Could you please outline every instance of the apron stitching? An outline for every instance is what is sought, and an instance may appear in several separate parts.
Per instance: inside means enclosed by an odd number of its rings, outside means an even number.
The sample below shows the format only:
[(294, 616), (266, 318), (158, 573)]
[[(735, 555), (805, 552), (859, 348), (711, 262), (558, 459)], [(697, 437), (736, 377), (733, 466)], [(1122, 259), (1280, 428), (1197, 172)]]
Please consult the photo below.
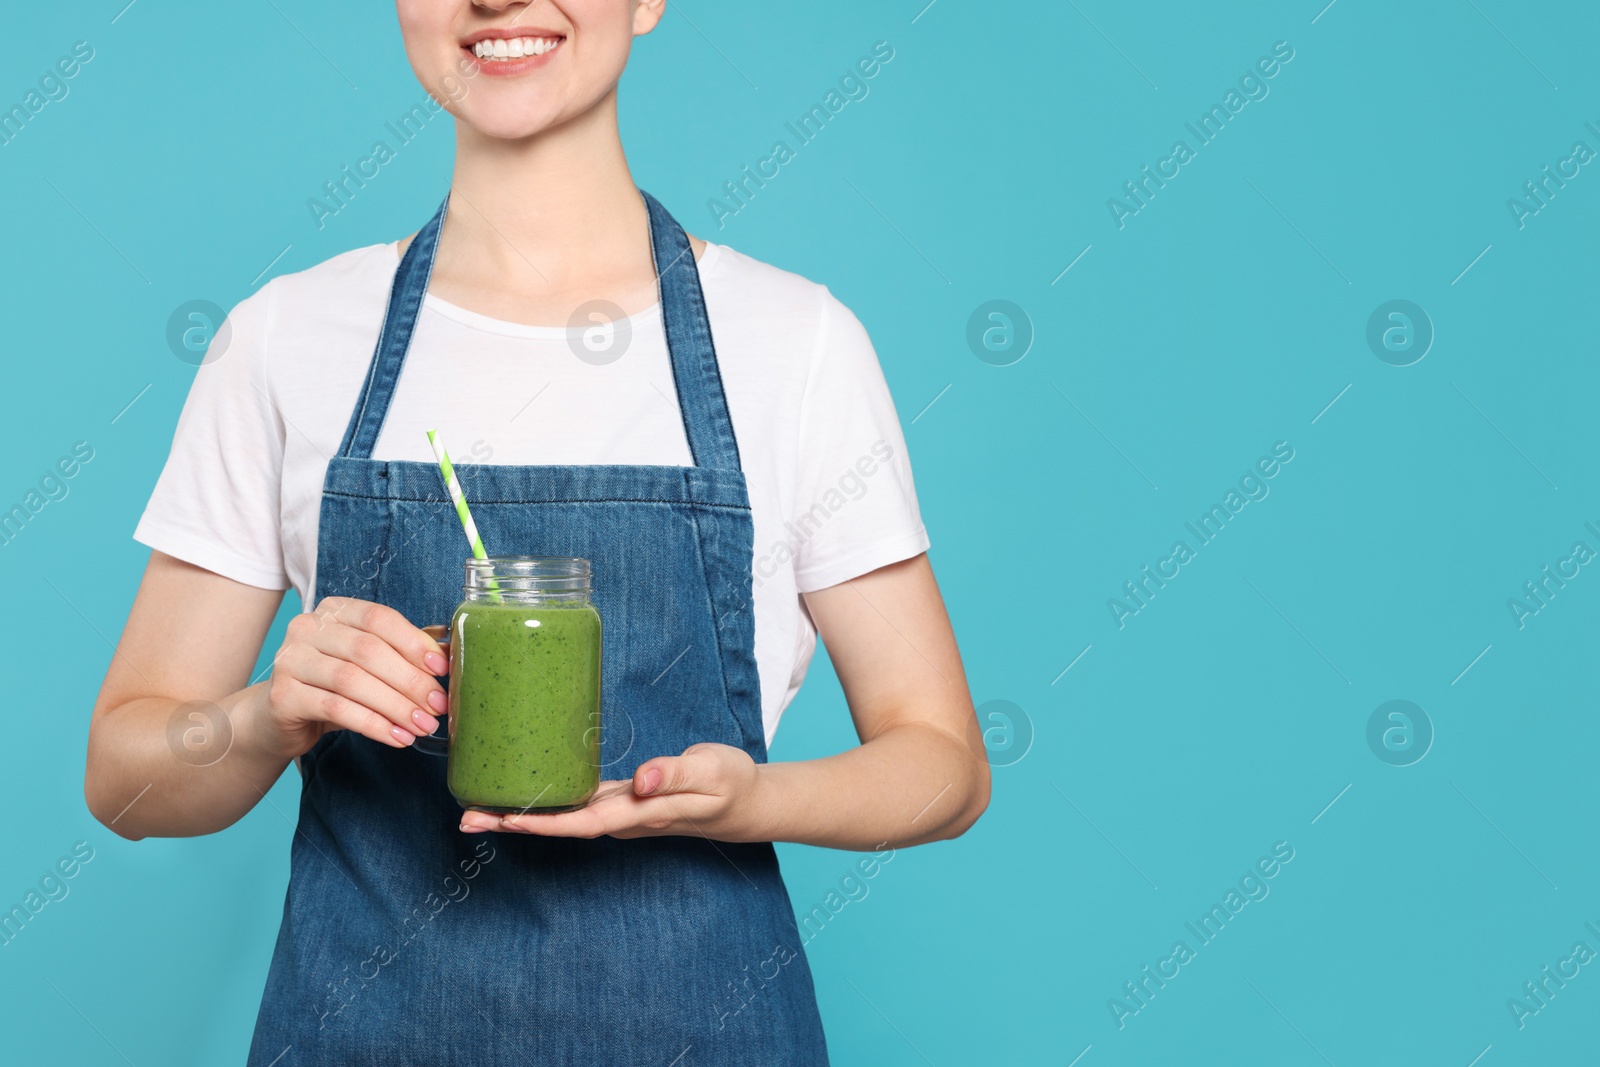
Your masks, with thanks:
[(720, 626), (716, 625), (718, 616), (704, 553), (703, 533), (694, 507), (689, 507), (688, 517), (694, 531), (693, 543), (697, 567), (701, 581), (706, 593), (707, 608), (711, 615), (713, 634), (717, 644), (718, 662), (724, 694), (724, 702), (728, 716), (732, 719), (740, 747), (744, 747), (746, 727), (734, 706), (730, 680), (728, 676), (727, 655)]
[[(750, 505), (715, 503), (691, 499), (678, 501), (643, 498), (589, 498), (575, 497), (556, 500), (525, 499), (509, 500), (473, 500), (474, 508), (480, 507), (542, 505), (563, 505), (589, 503), (626, 503), (668, 507), (682, 506), (699, 507), (747, 512), (751, 510)], [(414, 497), (362, 494), (337, 490), (324, 490), (324, 496), (358, 500), (386, 500), (452, 506), (448, 499), (429, 497)]]
[(388, 603), (384, 596), (385, 575), (390, 569), (388, 564), (394, 560), (390, 550), (393, 540), (393, 534), (396, 521), (396, 509), (397, 501), (389, 500), (389, 505), (385, 510), (385, 522), (381, 549), (386, 566), (378, 567), (373, 589), (374, 595), (373, 599), (380, 603)]

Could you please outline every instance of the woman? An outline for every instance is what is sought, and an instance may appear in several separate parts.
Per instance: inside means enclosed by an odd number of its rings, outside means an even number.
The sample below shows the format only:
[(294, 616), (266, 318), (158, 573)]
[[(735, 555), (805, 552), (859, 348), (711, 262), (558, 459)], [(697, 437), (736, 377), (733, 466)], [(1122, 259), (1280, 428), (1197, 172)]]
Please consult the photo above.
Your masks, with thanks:
[[(666, 0), (398, 0), (401, 27), (415, 74), (457, 117), (458, 152), (448, 206), (410, 240), (355, 250), (266, 285), (230, 315), (231, 341), (198, 372), (167, 464), (135, 536), (154, 551), (93, 716), (85, 787), (90, 810), (125, 838), (214, 833), (245, 815), (292, 761), (304, 780), (285, 913), (251, 1049), (251, 1064), (824, 1064), (827, 1056), (809, 974), (771, 841), (871, 850), (955, 837), (987, 806), (989, 773), (954, 638), (930, 567), (900, 429), (872, 349), (856, 319), (822, 287), (693, 237), (634, 185), (618, 138), (616, 88), (634, 38), (657, 25)], [(446, 660), (424, 626), (445, 621), (459, 594), (463, 544), (423, 433), (434, 426), (463, 452), (458, 470), (490, 553), (594, 558), (606, 646), (604, 766), (616, 785), (577, 812), (504, 816), (456, 807), (436, 753)], [(768, 764), (765, 749), (821, 635), (828, 647), (862, 744), (827, 759)], [(293, 620), (267, 682), (246, 683), (286, 587), (315, 609)], [(568, 327), (613, 304), (622, 315), (597, 333)], [(223, 740), (199, 758), (185, 740), (195, 722)]]

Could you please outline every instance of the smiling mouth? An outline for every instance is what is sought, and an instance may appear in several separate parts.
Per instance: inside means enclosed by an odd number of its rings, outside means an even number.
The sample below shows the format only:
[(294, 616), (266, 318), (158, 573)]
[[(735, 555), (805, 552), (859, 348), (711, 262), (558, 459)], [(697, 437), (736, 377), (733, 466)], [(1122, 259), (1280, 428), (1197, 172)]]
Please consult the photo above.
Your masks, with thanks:
[(484, 39), (463, 47), (481, 62), (492, 64), (545, 55), (555, 51), (566, 39), (559, 36), (529, 36), (508, 38), (500, 37)]

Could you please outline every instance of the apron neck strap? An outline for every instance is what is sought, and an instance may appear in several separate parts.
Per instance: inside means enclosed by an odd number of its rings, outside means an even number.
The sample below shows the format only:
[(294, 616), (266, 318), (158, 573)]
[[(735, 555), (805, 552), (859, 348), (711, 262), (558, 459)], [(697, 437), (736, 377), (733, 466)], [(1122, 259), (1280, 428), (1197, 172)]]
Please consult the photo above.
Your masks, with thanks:
[(359, 397), (339, 450), (339, 457), (369, 458), (380, 432), (414, 332), (417, 319), (432, 274), (441, 229), (447, 213), (449, 200), (448, 195), (436, 213), (416, 235), (403, 257), (393, 279), (381, 333)]
[(693, 464), (700, 467), (740, 470), (740, 460), (714, 346), (697, 265), (690, 243), (682, 227), (653, 196), (641, 190), (648, 214), (662, 320), (680, 406)]
[[(696, 262), (685, 231), (654, 197), (640, 190), (648, 214), (653, 263), (656, 273), (661, 315), (678, 398), (693, 464), (700, 467), (740, 470), (740, 460), (716, 356)], [(416, 234), (396, 270), (378, 342), (339, 452), (340, 457), (369, 459), (380, 433), (411, 342), (433, 270), (439, 239), (449, 204), (448, 196), (432, 219)]]

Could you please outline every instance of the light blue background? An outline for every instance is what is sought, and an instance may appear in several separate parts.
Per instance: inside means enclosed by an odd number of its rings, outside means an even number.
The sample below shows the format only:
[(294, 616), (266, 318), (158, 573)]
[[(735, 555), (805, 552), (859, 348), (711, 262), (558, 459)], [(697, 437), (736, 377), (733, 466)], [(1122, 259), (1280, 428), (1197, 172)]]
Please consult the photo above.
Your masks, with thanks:
[[(821, 1005), (837, 1064), (1432, 1064), (1580, 1062), (1600, 1037), (1600, 964), (1587, 967), (1519, 1031), (1505, 1002), (1600, 924), (1594, 781), (1600, 567), (1588, 566), (1519, 631), (1505, 602), (1600, 523), (1593, 415), (1595, 254), (1600, 174), (1591, 164), (1519, 231), (1505, 202), (1600, 122), (1592, 7), (1497, 0), (1180, 4), (903, 2), (760, 5), (691, 0), (639, 47), (624, 86), (623, 127), (637, 177), (696, 232), (828, 284), (870, 328), (905, 425), (934, 556), (979, 703), (1003, 698), (1025, 709), (1035, 741), (1021, 762), (998, 768), (989, 814), (961, 841), (899, 853), (810, 943)], [(7, 353), (5, 508), (78, 439), (97, 455), (0, 556), (13, 689), (0, 904), (9, 909), (78, 840), (96, 857), (0, 954), (0, 1039), (17, 1062), (211, 1064), (242, 1061), (279, 919), (297, 786), (291, 774), (236, 828), (204, 840), (122, 842), (90, 819), (80, 793), (88, 713), (147, 556), (129, 535), (160, 468), (193, 370), (167, 350), (166, 318), (191, 298), (232, 306), (268, 277), (414, 230), (435, 208), (449, 172), (453, 136), (441, 117), (320, 231), (305, 202), (420, 98), (387, 5), (187, 4), (98, 2), (13, 11), (0, 44), (0, 101), (9, 107), (78, 39), (97, 55), (0, 155), (7, 260), (0, 302)], [(753, 202), (719, 231), (703, 205), (881, 39), (896, 58)], [(1122, 630), (1105, 604), (1280, 440), (1296, 458)], [(1105, 204), (1280, 40), (1296, 57), (1121, 231)], [(1279, 840), (1296, 858), (1122, 1030), (1106, 1003), (1171, 945)], [(837, 683), (821, 661), (779, 733), (777, 759), (819, 756), (854, 740)], [(1426, 308), (1437, 336), (1421, 363), (1393, 368), (1366, 347), (1368, 314), (1397, 297)], [(1022, 305), (1037, 335), (1026, 359), (995, 368), (967, 348), (967, 316), (991, 298)], [(1395, 768), (1367, 748), (1367, 716), (1391, 698), (1417, 702), (1437, 732), (1423, 761)], [(820, 904), (852, 866), (851, 854), (783, 848), (796, 907)]]

